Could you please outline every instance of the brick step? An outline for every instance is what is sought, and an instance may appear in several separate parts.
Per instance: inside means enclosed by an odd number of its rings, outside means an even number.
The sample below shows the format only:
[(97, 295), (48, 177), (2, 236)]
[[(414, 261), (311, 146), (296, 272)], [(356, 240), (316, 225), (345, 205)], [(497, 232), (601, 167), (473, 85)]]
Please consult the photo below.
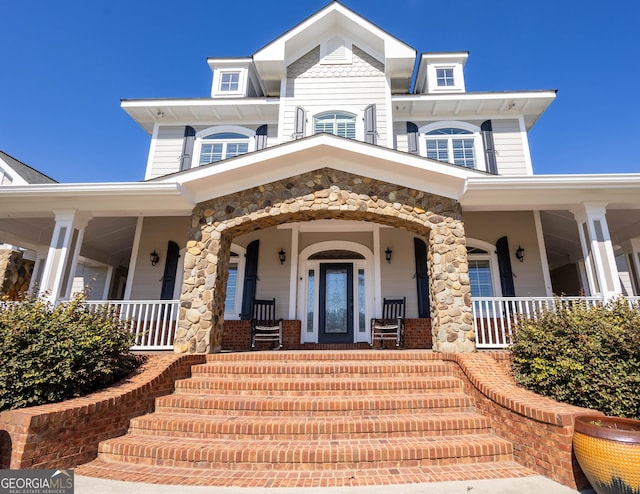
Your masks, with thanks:
[(221, 375), (243, 377), (260, 377), (268, 379), (277, 378), (285, 376), (296, 376), (296, 378), (312, 379), (323, 376), (362, 378), (368, 378), (378, 376), (401, 377), (408, 377), (416, 375), (454, 375), (454, 367), (442, 361), (417, 361), (407, 360), (385, 361), (386, 360), (368, 362), (362, 361), (291, 361), (252, 361), (246, 360), (235, 362), (211, 362), (193, 366), (191, 374), (195, 377), (206, 376), (220, 378)]
[(537, 473), (513, 461), (468, 463), (455, 465), (403, 466), (388, 468), (366, 468), (316, 471), (293, 471), (281, 470), (274, 472), (265, 472), (236, 469), (232, 472), (225, 468), (220, 469), (164, 468), (148, 465), (106, 462), (100, 458), (88, 464), (79, 466), (75, 470), (76, 475), (146, 483), (203, 486), (261, 488), (320, 487), (343, 487), (389, 485), (395, 485), (395, 492), (402, 492), (402, 488), (398, 488), (397, 484), (422, 482), (467, 481), (482, 479), (519, 478), (537, 475)]
[(439, 465), (496, 461), (513, 461), (513, 451), (511, 443), (489, 434), (442, 437), (411, 437), (376, 439), (316, 440), (289, 441), (204, 439), (183, 438), (179, 441), (172, 437), (129, 435), (101, 443), (99, 447), (100, 458), (106, 462), (122, 462), (170, 467), (201, 469), (258, 470), (340, 470), (356, 468), (385, 467), (391, 468), (408, 464), (415, 465)]
[(224, 395), (174, 394), (158, 398), (156, 402), (156, 411), (166, 413), (218, 414), (251, 415), (276, 414), (282, 416), (297, 416), (304, 413), (310, 416), (331, 416), (337, 413), (351, 415), (379, 415), (394, 414), (404, 410), (409, 411), (421, 409), (444, 412), (474, 411), (474, 402), (472, 398), (462, 393), (396, 394), (382, 393), (369, 396), (364, 395), (322, 396), (250, 396)]
[(284, 421), (282, 416), (240, 417), (219, 415), (213, 416), (197, 416), (182, 414), (157, 413), (132, 419), (130, 425), (130, 434), (135, 435), (148, 435), (195, 438), (286, 440), (300, 439), (329, 440), (344, 439), (396, 437), (420, 437), (487, 433), (491, 431), (489, 419), (474, 413), (438, 414), (416, 412), (383, 416), (289, 417)]
[(249, 361), (253, 362), (262, 361), (302, 361), (306, 362), (315, 361), (368, 361), (366, 362), (407, 360), (416, 361), (442, 361), (442, 354), (436, 353), (430, 350), (402, 350), (384, 351), (367, 349), (358, 351), (324, 351), (286, 350), (262, 352), (235, 352), (210, 354), (206, 356), (208, 362)]
[(325, 377), (312, 379), (302, 379), (295, 377), (283, 377), (271, 380), (262, 379), (257, 377), (244, 378), (221, 376), (217, 378), (206, 377), (198, 376), (176, 382), (175, 390), (176, 394), (204, 394), (275, 395), (298, 396), (303, 395), (330, 395), (359, 393), (366, 394), (395, 392), (400, 391), (405, 394), (430, 392), (437, 390), (462, 391), (462, 380), (453, 376), (423, 377), (419, 376), (411, 379), (399, 379), (390, 377), (363, 379)]

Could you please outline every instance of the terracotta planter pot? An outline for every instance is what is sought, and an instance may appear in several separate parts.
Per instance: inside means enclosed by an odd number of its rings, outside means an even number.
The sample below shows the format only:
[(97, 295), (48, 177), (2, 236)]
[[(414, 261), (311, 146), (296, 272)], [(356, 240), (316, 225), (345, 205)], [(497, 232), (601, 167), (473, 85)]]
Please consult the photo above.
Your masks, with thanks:
[(640, 421), (636, 420), (613, 417), (584, 415), (576, 417), (573, 441), (573, 448), (577, 461), (594, 489), (599, 494), (640, 494)]

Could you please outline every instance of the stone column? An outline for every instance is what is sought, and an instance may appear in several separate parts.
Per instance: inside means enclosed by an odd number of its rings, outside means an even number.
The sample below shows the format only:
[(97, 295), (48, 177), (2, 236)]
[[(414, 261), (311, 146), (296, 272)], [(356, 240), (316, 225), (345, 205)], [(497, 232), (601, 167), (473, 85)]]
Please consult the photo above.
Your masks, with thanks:
[(223, 235), (226, 225), (221, 222), (200, 224), (200, 215), (194, 213), (192, 223), (192, 238), (187, 244), (184, 263), (185, 273), (180, 302), (179, 321), (174, 347), (175, 353), (216, 353), (221, 351), (224, 317), (224, 308), (230, 253), (231, 239)]
[(471, 301), (465, 234), (462, 222), (457, 219), (434, 216), (429, 219), (434, 224), (430, 229), (428, 251), (430, 271), (433, 347), (434, 351), (451, 353), (472, 352), (476, 351)]

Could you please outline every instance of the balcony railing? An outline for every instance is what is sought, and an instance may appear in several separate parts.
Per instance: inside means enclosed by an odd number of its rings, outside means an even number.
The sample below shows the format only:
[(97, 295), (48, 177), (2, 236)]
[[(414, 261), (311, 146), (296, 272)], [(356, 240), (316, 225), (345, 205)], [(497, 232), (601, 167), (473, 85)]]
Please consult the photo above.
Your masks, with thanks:
[(136, 339), (132, 350), (172, 350), (177, 324), (179, 304), (179, 300), (139, 300), (127, 301), (113, 300), (111, 301), (86, 301), (87, 306), (95, 306), (106, 305), (116, 310), (122, 320), (126, 321), (129, 329)]
[[(511, 344), (514, 328), (518, 318), (524, 317), (529, 318), (535, 318), (537, 314), (544, 310), (552, 310), (556, 308), (567, 308), (578, 303), (583, 303), (588, 307), (602, 304), (606, 301), (600, 297), (472, 297), (472, 307), (476, 339), (476, 349), (501, 349), (506, 348)], [(640, 303), (640, 297), (636, 296), (624, 297), (631, 307), (638, 307)]]

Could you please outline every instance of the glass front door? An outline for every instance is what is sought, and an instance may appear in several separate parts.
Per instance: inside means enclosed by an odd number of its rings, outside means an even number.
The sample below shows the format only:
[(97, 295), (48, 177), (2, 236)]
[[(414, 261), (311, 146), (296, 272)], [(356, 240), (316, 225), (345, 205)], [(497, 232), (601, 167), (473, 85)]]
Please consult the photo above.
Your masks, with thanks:
[(319, 343), (347, 343), (353, 342), (353, 322), (354, 318), (353, 307), (353, 263), (320, 263), (320, 270), (319, 330), (318, 339)]

